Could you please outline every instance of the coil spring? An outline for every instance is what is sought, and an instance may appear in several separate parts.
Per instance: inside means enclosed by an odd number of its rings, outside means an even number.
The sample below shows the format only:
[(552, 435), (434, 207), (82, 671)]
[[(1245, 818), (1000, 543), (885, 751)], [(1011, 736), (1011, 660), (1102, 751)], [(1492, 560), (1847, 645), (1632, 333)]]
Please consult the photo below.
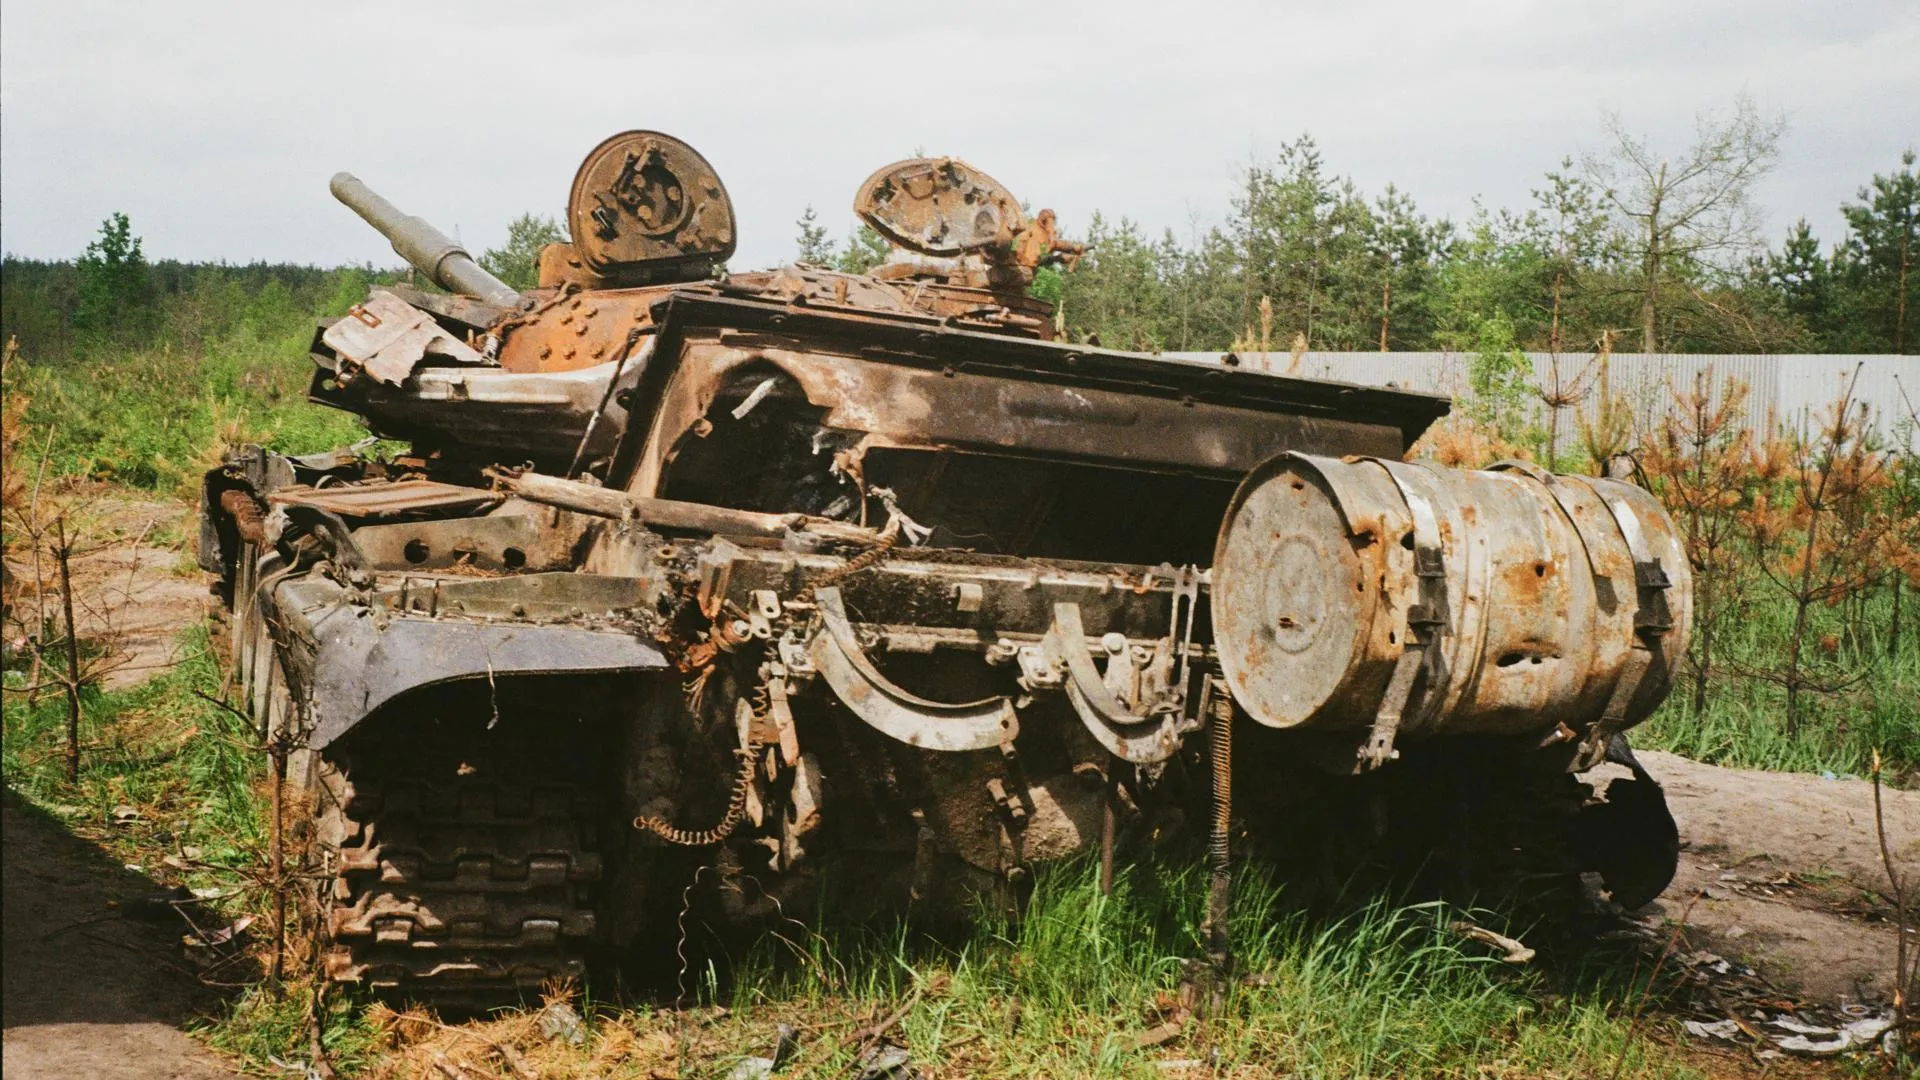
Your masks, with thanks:
[(637, 816), (633, 822), (635, 828), (652, 833), (671, 844), (690, 847), (710, 846), (724, 841), (745, 817), (747, 797), (760, 744), (750, 743), (747, 747), (734, 750), (739, 763), (727, 810), (718, 824), (708, 829), (692, 830), (684, 829), (664, 820), (646, 815)]
[(853, 556), (842, 566), (830, 571), (803, 587), (795, 597), (795, 603), (811, 603), (818, 588), (832, 585), (850, 576), (873, 566), (885, 559), (898, 542), (901, 532), (899, 525), (896, 520), (890, 524), (874, 545)]
[(1223, 685), (1217, 689), (1212, 701), (1212, 716), (1209, 726), (1213, 799), (1209, 849), (1211, 867), (1216, 874), (1224, 874), (1230, 867), (1229, 841), (1232, 807), (1232, 743), (1231, 732), (1233, 713), (1232, 701)]

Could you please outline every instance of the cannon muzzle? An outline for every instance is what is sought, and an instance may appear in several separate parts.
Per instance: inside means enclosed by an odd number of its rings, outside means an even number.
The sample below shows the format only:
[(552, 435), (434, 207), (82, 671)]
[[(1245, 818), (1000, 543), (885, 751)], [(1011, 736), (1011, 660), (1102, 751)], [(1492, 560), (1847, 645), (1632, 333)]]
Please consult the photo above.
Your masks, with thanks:
[(520, 294), (476, 263), (467, 251), (419, 216), (407, 215), (348, 172), (339, 172), (331, 179), (330, 188), (335, 197), (362, 217), (389, 240), (397, 253), (447, 291), (470, 295), (496, 306), (512, 307), (520, 303)]

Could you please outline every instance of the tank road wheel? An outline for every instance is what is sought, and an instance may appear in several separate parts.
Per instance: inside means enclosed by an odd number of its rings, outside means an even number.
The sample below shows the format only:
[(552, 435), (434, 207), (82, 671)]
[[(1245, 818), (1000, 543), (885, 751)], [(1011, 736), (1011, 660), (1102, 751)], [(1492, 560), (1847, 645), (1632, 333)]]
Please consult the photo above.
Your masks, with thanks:
[(316, 762), (321, 798), (319, 840), (330, 877), (322, 906), (323, 966), (328, 978), (444, 1005), (489, 1005), (536, 991), (549, 979), (584, 977), (587, 943), (596, 935), (593, 895), (603, 869), (596, 842), (592, 788), (573, 772), (582, 754), (569, 755), (529, 737), (526, 724), (470, 732), (460, 739), (443, 724), (428, 723), (416, 738), (354, 736)]

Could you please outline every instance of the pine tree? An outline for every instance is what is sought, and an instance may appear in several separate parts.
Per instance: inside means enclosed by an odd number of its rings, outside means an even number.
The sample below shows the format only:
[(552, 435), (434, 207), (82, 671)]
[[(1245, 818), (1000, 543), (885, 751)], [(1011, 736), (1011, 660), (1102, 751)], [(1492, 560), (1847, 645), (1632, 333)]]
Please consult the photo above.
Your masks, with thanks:
[(826, 228), (818, 223), (815, 209), (809, 203), (796, 223), (798, 231), (796, 238), (797, 253), (796, 261), (803, 264), (822, 266), (832, 266), (835, 262), (833, 248), (828, 238)]
[(1856, 268), (1860, 308), (1873, 332), (1871, 348), (1899, 353), (1920, 352), (1920, 335), (1912, 331), (1916, 308), (1920, 308), (1920, 276), (1912, 265), (1920, 255), (1916, 234), (1920, 229), (1920, 178), (1915, 172), (1916, 153), (1910, 148), (1902, 156), (1900, 170), (1885, 176), (1875, 174), (1870, 186), (1859, 189), (1860, 203), (1841, 206), (1851, 231), (1845, 256)]
[(538, 283), (539, 253), (549, 244), (563, 242), (567, 237), (553, 217), (524, 213), (508, 224), (506, 244), (500, 248), (486, 250), (478, 259), (479, 264), (515, 290), (524, 290), (535, 287)]

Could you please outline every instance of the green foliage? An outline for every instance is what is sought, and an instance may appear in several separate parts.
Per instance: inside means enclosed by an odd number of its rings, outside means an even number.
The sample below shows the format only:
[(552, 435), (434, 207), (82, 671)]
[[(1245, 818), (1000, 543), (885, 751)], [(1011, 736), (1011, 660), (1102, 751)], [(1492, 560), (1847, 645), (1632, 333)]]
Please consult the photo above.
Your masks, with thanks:
[[(1851, 631), (1840, 609), (1821, 605), (1813, 609), (1815, 639), (1829, 664), (1861, 678), (1837, 693), (1817, 696), (1803, 706), (1801, 721), (1792, 732), (1781, 722), (1786, 710), (1785, 689), (1766, 679), (1723, 677), (1709, 684), (1704, 708), (1695, 713), (1683, 688), (1677, 688), (1654, 717), (1633, 732), (1634, 745), (1670, 750), (1700, 761), (1736, 767), (1865, 775), (1873, 751), (1878, 748), (1894, 776), (1920, 780), (1920, 635), (1908, 624), (1888, 655), (1894, 600), (1890, 589), (1870, 599), (1866, 635)], [(1775, 668), (1794, 619), (1791, 605), (1781, 596), (1759, 601), (1742, 600), (1739, 615), (1720, 630), (1721, 665), (1732, 671), (1768, 672)], [(1915, 605), (1910, 593), (1903, 598), (1909, 610)], [(1910, 625), (1914, 618), (1911, 609), (1903, 616)]]
[[(194, 886), (233, 885), (218, 868), (253, 868), (267, 837), (257, 782), (264, 773), (265, 757), (253, 747), (253, 734), (247, 721), (199, 696), (220, 694), (224, 676), (204, 628), (196, 628), (181, 640), (185, 658), (163, 674), (132, 689), (108, 692), (91, 686), (82, 693), (80, 784), (68, 784), (62, 766), (66, 701), (60, 693), (43, 691), (35, 702), (19, 690), (26, 677), (23, 654), (10, 654), (4, 675), (9, 689), (0, 708), (1, 754), (7, 786), (81, 832), (98, 832), (124, 860), (142, 859), (162, 831), (174, 838), (167, 843), (201, 848), (199, 863), (215, 868), (183, 871), (180, 883)], [(138, 822), (115, 824), (113, 810), (127, 804), (141, 811)]]
[(1532, 420), (1535, 371), (1531, 360), (1515, 346), (1512, 326), (1503, 313), (1497, 311), (1493, 316), (1481, 321), (1479, 347), (1468, 362), (1469, 393), (1464, 402), (1464, 411), (1476, 421), (1489, 427), (1505, 441), (1540, 451), (1544, 449), (1545, 434)]
[(819, 224), (814, 208), (809, 203), (796, 223), (798, 231), (796, 238), (796, 262), (819, 266), (831, 266), (835, 264), (835, 256), (825, 227)]
[(892, 247), (885, 238), (870, 226), (862, 222), (854, 232), (848, 236), (839, 252), (831, 261), (835, 268), (846, 273), (863, 274), (884, 262), (892, 251)]
[(73, 316), (74, 327), (84, 331), (131, 334), (144, 328), (150, 313), (151, 284), (140, 238), (133, 235), (127, 214), (116, 212), (102, 223), (99, 238), (89, 243), (77, 261), (78, 294)]
[(363, 298), (368, 285), (395, 275), (351, 267), (334, 271), (160, 264), (162, 286), (146, 332), (138, 337), (60, 334), (61, 266), (6, 261), (6, 296), (54, 307), (52, 313), (28, 303), (6, 307), (4, 332), (18, 335), (22, 362), (9, 365), (6, 390), (29, 398), (26, 420), (36, 448), (50, 446), (50, 468), (55, 475), (85, 475), (162, 491), (195, 492), (201, 472), (216, 462), (225, 443), (257, 441), (283, 452), (311, 452), (364, 438), (365, 430), (353, 416), (310, 404), (304, 399), (312, 367), (304, 360), (317, 314), (338, 314)]
[(523, 291), (535, 287), (538, 282), (538, 261), (541, 250), (550, 244), (564, 242), (567, 237), (557, 222), (548, 216), (525, 213), (510, 222), (507, 231), (507, 239), (503, 247), (486, 250), (478, 259), (479, 264), (514, 289)]
[(1859, 202), (1841, 206), (1852, 234), (1836, 258), (1839, 272), (1847, 280), (1866, 335), (1862, 345), (1877, 351), (1920, 353), (1920, 335), (1913, 324), (1920, 319), (1920, 271), (1913, 265), (1920, 260), (1920, 175), (1916, 175), (1914, 149), (1903, 152), (1899, 170), (1884, 176), (1875, 174), (1870, 186), (1859, 189)]

